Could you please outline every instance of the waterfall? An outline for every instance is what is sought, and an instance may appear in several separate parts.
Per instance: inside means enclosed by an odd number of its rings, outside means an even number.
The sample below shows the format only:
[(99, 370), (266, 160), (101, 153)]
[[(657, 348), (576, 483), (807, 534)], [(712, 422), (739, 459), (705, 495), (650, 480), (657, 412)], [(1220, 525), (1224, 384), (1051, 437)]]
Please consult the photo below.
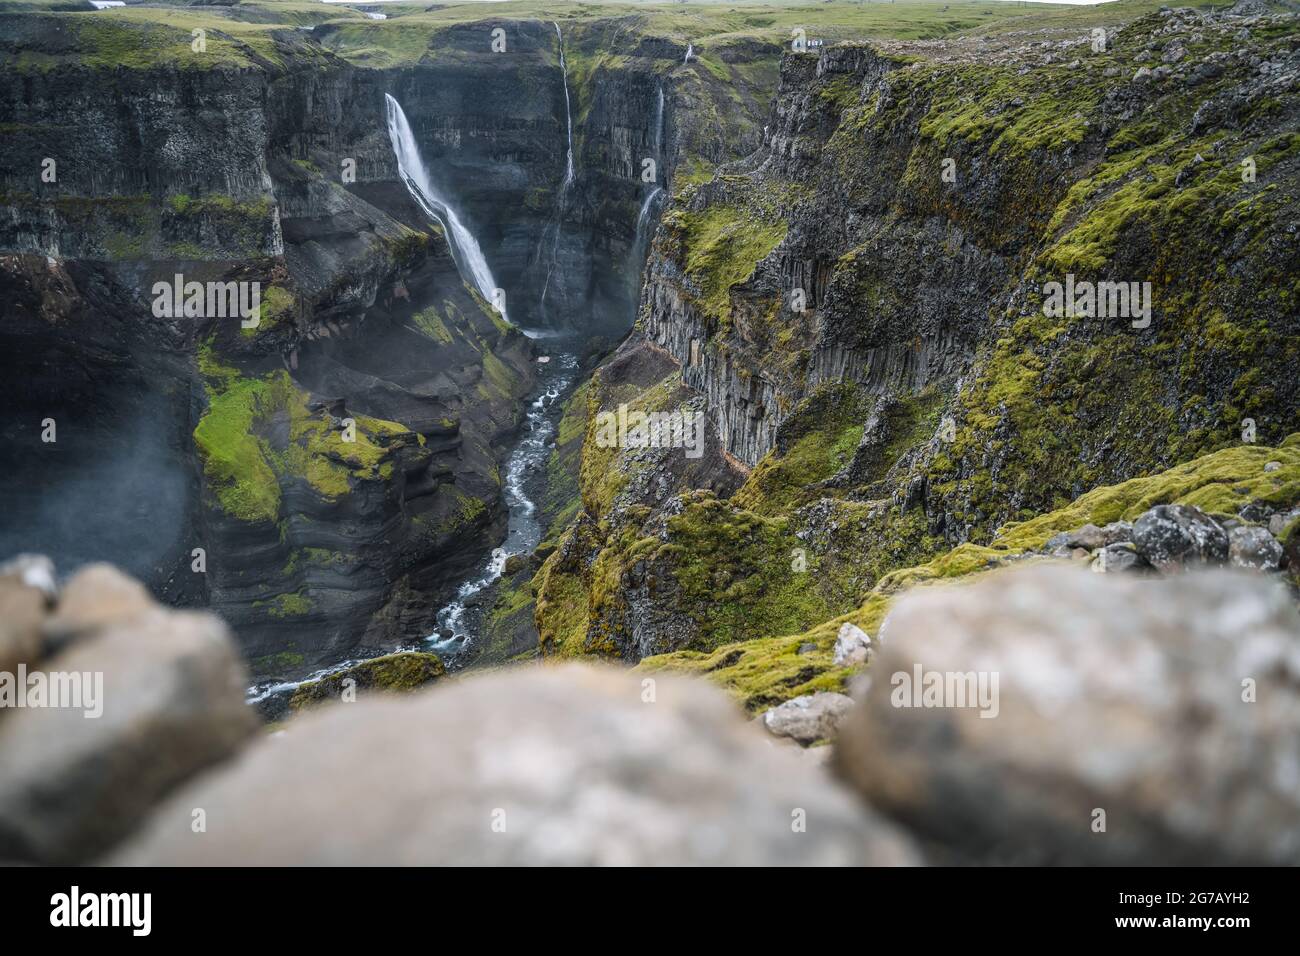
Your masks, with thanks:
[(691, 58), (693, 54), (693, 45), (688, 42), (688, 47), (684, 57), (683, 64), (689, 63)]
[(561, 220), (564, 212), (567, 193), (575, 178), (572, 119), (570, 94), (567, 81), (567, 63), (564, 51), (562, 33), (557, 21), (553, 23), (557, 36), (566, 110), (567, 150), (566, 172), (559, 192), (557, 206), (552, 225), (551, 255), (539, 302), (539, 310), (545, 315), (545, 303), (552, 275), (558, 260), (558, 247), (561, 229)]
[(663, 194), (663, 188), (657, 186), (649, 194), (644, 201), (639, 214), (636, 227), (637, 242), (640, 243), (644, 227), (648, 219), (651, 207), (655, 200)]
[(427, 215), (443, 226), (454, 261), (464, 280), (468, 276), (483, 299), (495, 306), (495, 291), (497, 286), (478, 243), (443, 196), (432, 185), (408, 121), (400, 105), (391, 94), (386, 94), (388, 131), (400, 174), (412, 197)]
[(664, 113), (665, 99), (663, 87), (661, 82), (658, 89), (657, 107), (655, 125), (655, 148), (657, 161), (662, 162), (662, 148)]
[(637, 219), (633, 250), (633, 259), (635, 266), (635, 275), (639, 283), (643, 262), (647, 249), (649, 236), (646, 228), (651, 219), (651, 212), (657, 200), (664, 196), (664, 191), (662, 187), (656, 186), (646, 197), (642, 205)]
[(566, 108), (567, 144), (567, 165), (565, 177), (561, 190), (561, 197), (575, 179), (572, 121), (570, 95), (567, 80), (567, 64), (564, 51), (562, 34), (558, 23), (553, 23), (559, 42), (559, 57), (561, 66)]

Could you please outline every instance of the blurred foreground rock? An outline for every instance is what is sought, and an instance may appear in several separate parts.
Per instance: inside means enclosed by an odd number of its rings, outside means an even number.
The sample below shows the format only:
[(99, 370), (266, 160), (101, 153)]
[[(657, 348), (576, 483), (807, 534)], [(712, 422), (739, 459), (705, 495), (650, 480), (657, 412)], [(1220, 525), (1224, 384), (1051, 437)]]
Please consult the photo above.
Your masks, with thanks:
[[(1300, 615), (1280, 584), (1249, 572), (1212, 571), (1159, 580), (1097, 575), (1066, 566), (1038, 566), (991, 574), (967, 585), (923, 589), (904, 596), (890, 613), (865, 700), (841, 725), (835, 758), (839, 771), (875, 804), (909, 826), (931, 846), (943, 846), (958, 859), (986, 862), (1104, 864), (1297, 864), (1300, 856)], [(965, 687), (995, 686), (994, 707), (910, 706), (919, 666), (921, 677), (970, 675)]]
[[(237, 763), (205, 775), (164, 805), (141, 834), (107, 862), (134, 864), (353, 864), (903, 864), (917, 861), (908, 841), (797, 753), (766, 741), (718, 690), (692, 680), (656, 679), (654, 702), (644, 702), (642, 681), (623, 671), (598, 666), (528, 667), (476, 677), (408, 697), (336, 703), (297, 717), (277, 736), (252, 746)], [(191, 832), (192, 810), (206, 812), (207, 833)]]
[(24, 582), (21, 572), (0, 576), (3, 646), (14, 647), (13, 633), (20, 633), (21, 660), (4, 660), (1, 677), (15, 693), (26, 695), (35, 685), (81, 687), (73, 706), (0, 706), (0, 861), (75, 863), (100, 853), (138, 825), (153, 804), (183, 779), (232, 753), (258, 723), (243, 701), (245, 673), (224, 624), (212, 614), (167, 611), (153, 603), (138, 584), (109, 566), (87, 566), (71, 579), (48, 616), (45, 592)]

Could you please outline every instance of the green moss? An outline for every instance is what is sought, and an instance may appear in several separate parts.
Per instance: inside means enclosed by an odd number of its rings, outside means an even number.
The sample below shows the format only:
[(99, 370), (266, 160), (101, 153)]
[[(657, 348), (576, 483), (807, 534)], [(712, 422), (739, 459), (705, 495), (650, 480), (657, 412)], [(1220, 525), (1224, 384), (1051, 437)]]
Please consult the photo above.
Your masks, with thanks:
[[(1022, 550), (1041, 547), (1052, 535), (1090, 523), (1100, 526), (1119, 520), (1132, 520), (1157, 504), (1188, 504), (1214, 514), (1236, 515), (1241, 506), (1257, 501), (1280, 509), (1300, 500), (1300, 444), (1274, 446), (1238, 445), (1196, 459), (1152, 476), (1135, 478), (1117, 485), (1100, 487), (1084, 495), (1066, 507), (1026, 521), (1004, 525), (991, 544), (996, 549)], [(1264, 472), (1265, 463), (1277, 461), (1282, 467), (1272, 472)]]
[[(1066, 507), (1004, 528), (989, 546), (964, 543), (923, 563), (885, 573), (856, 609), (800, 632), (735, 641), (704, 650), (690, 650), (644, 658), (637, 669), (646, 672), (674, 671), (700, 675), (726, 688), (753, 713), (800, 695), (822, 690), (842, 690), (853, 669), (833, 667), (832, 650), (840, 626), (848, 620), (874, 637), (897, 593), (916, 586), (961, 580), (1023, 558), (1025, 551), (1040, 549), (1052, 535), (1091, 523), (1100, 526), (1116, 520), (1133, 520), (1155, 504), (1172, 503), (1192, 504), (1212, 513), (1233, 514), (1245, 503), (1259, 501), (1280, 508), (1300, 500), (1300, 436), (1298, 432), (1276, 447), (1244, 445), (1207, 455), (1159, 474), (1093, 490)], [(739, 558), (723, 549), (715, 568), (741, 567), (755, 556)], [(1283, 532), (1283, 537), (1300, 534), (1300, 518)], [(1265, 473), (1264, 464), (1277, 461), (1281, 467)], [(758, 556), (764, 552), (761, 536), (755, 536)], [(850, 522), (843, 512), (835, 517), (836, 522)], [(717, 595), (707, 595), (704, 602), (717, 601)], [(815, 648), (798, 653), (809, 643)]]
[(447, 327), (436, 306), (430, 305), (413, 316), (412, 320), (419, 329), (436, 342), (442, 345), (450, 345), (454, 340), (453, 334)]
[(299, 668), (305, 663), (304, 655), (297, 652), (285, 651), (253, 659), (250, 663), (251, 668), (254, 674), (263, 674)]
[(276, 328), (295, 314), (296, 302), (292, 293), (280, 286), (271, 285), (260, 289), (261, 303), (258, 325), (251, 327), (241, 327), (241, 336), (254, 337)]
[(209, 394), (209, 407), (195, 429), (194, 439), (201, 458), (208, 483), (223, 510), (232, 516), (247, 522), (274, 521), (279, 516), (280, 488), (269, 462), (270, 450), (264, 439), (255, 433), (254, 427), (266, 410), (267, 387), (264, 381), (240, 378)]
[(732, 498), (735, 504), (766, 516), (788, 511), (817, 498), (840, 492), (815, 487), (848, 465), (862, 436), (866, 408), (858, 390), (847, 383), (822, 386), (806, 399), (782, 424), (781, 439), (784, 449), (774, 449), (759, 462), (745, 484)]
[[(349, 492), (354, 481), (391, 479), (391, 456), (399, 449), (418, 442), (418, 437), (400, 424), (354, 414), (355, 441), (345, 441), (345, 432), (335, 427), (323, 413), (309, 410), (307, 393), (299, 390), (283, 369), (260, 378), (246, 378), (236, 369), (223, 366), (208, 345), (200, 350), (199, 366), (207, 387), (209, 406), (193, 433), (210, 487), (223, 511), (243, 521), (273, 521), (278, 518), (282, 480), (302, 479), (327, 501)], [(288, 420), (288, 442), (282, 447), (273, 447), (268, 440), (270, 422), (276, 418)]]
[(271, 616), (277, 618), (286, 618), (299, 616), (307, 614), (314, 606), (310, 597), (301, 591), (287, 593), (283, 593), (268, 601), (254, 601), (252, 605), (255, 608), (265, 607)]
[(675, 209), (667, 214), (664, 223), (680, 237), (684, 247), (686, 271), (700, 285), (699, 307), (711, 316), (726, 321), (731, 311), (730, 290), (751, 278), (759, 262), (768, 256), (786, 237), (787, 225), (783, 220), (763, 220), (754, 212), (745, 208), (711, 204), (704, 211), (696, 213)]

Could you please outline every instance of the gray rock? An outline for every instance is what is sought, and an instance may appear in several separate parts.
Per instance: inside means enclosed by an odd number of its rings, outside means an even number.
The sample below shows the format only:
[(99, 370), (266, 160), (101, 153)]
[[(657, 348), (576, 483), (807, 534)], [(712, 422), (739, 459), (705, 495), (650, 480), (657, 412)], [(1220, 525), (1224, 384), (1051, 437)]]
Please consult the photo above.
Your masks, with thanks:
[(1149, 67), (1143, 66), (1136, 71), (1133, 77), (1133, 82), (1145, 81), (1151, 78), (1152, 72)]
[(1090, 522), (1073, 532), (1066, 534), (1065, 545), (1072, 548), (1085, 548), (1090, 551), (1103, 546), (1106, 542), (1102, 530)]
[(868, 634), (850, 622), (846, 622), (840, 627), (833, 651), (833, 662), (835, 666), (851, 666), (866, 664), (871, 648), (871, 640)]
[(27, 585), (22, 574), (0, 575), (0, 673), (15, 673), (19, 664), (33, 665), (39, 659), (42, 649), (41, 627), (46, 611), (46, 595), (41, 589)]
[[(579, 864), (905, 864), (917, 860), (907, 840), (827, 779), (824, 771), (787, 747), (772, 747), (723, 694), (702, 682), (656, 676), (655, 701), (645, 703), (642, 676), (600, 667), (568, 665), (486, 674), (403, 698), (377, 698), (323, 708), (287, 723), (284, 734), (255, 744), (234, 764), (193, 783), (160, 809), (143, 832), (109, 861), (124, 864), (381, 865), (450, 864), (504, 865)], [(197, 806), (207, 810), (207, 833), (191, 833), (191, 811)], [(806, 818), (806, 832), (795, 832), (798, 817)]]
[(796, 653), (800, 655), (811, 653), (817, 650), (817, 644), (811, 642), (807, 642), (800, 645)]
[(763, 713), (763, 725), (774, 735), (793, 739), (804, 745), (834, 737), (840, 722), (852, 706), (852, 699), (846, 695), (832, 692), (818, 692), (791, 699)]
[(1273, 571), (1279, 568), (1283, 554), (1283, 550), (1279, 542), (1265, 528), (1258, 526), (1242, 526), (1233, 529), (1229, 534), (1229, 553), (1230, 563), (1236, 567), (1269, 571)]
[(1082, 548), (1091, 552), (1115, 543), (1132, 540), (1132, 524), (1122, 521), (1108, 523), (1103, 529), (1089, 522), (1075, 531), (1062, 533), (1049, 540), (1048, 547)]
[(28, 587), (40, 590), (50, 599), (57, 597), (57, 589), (54, 566), (52, 560), (46, 556), (37, 554), (20, 554), (0, 565), (0, 578), (15, 577)]
[(1109, 545), (1097, 551), (1094, 568), (1102, 573), (1118, 573), (1142, 570), (1148, 567), (1136, 552), (1132, 545), (1126, 542)]
[(1300, 509), (1294, 509), (1290, 511), (1277, 513), (1271, 516), (1268, 521), (1268, 532), (1276, 538), (1280, 538), (1285, 532), (1288, 526), (1295, 520), (1300, 517)]
[(96, 633), (42, 663), (43, 674), (80, 675), (84, 687), (100, 690), (79, 701), (93, 711), (102, 708), (100, 717), (86, 716), (88, 708), (19, 708), (0, 721), (0, 860), (75, 864), (103, 851), (141, 822), (149, 808), (182, 780), (232, 753), (256, 727), (256, 719), (244, 702), (245, 670), (222, 622), (212, 614), (151, 610), (101, 630), (92, 627), (92, 608), (78, 607), (78, 619)]
[(1175, 572), (1189, 567), (1225, 563), (1228, 558), (1228, 538), (1226, 532), (1211, 518), (1195, 507), (1183, 505), (1159, 505), (1139, 516), (1133, 527), (1133, 541), (1138, 552), (1147, 563), (1164, 573)]
[(142, 584), (108, 564), (90, 564), (78, 571), (64, 586), (56, 611), (46, 622), (44, 629), (46, 638), (54, 648), (65, 646), (72, 641), (88, 636), (97, 630), (125, 622), (154, 610), (157, 606)]
[[(1062, 565), (1037, 565), (989, 574), (966, 586), (921, 588), (901, 598), (890, 613), (890, 639), (878, 648), (870, 691), (842, 725), (836, 745), (837, 769), (876, 805), (972, 861), (1137, 864), (1300, 863), (1300, 785), (1296, 730), (1300, 723), (1300, 616), (1280, 585), (1256, 574), (1217, 569), (1162, 580), (1090, 574)], [(900, 674), (912, 680), (918, 666), (924, 675), (970, 675), (975, 685), (994, 689), (985, 707), (909, 707)], [(1105, 832), (1094, 832), (1099, 810), (1104, 812)]]

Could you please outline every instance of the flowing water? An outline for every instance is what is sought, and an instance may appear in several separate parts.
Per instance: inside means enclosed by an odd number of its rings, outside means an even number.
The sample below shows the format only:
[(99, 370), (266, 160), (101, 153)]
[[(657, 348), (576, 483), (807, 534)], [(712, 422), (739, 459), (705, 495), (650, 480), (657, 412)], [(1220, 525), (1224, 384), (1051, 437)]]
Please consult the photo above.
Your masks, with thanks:
[(565, 210), (567, 194), (575, 178), (575, 171), (571, 103), (567, 77), (567, 63), (564, 51), (562, 31), (557, 23), (553, 23), (557, 36), (566, 110), (567, 151), (566, 170), (558, 195), (556, 211), (551, 226), (551, 255), (539, 302), (540, 312), (545, 315), (545, 305), (551, 279), (558, 260), (558, 250), (562, 217)]
[(400, 174), (411, 195), (427, 215), (442, 225), (457, 266), (463, 278), (470, 280), (488, 303), (497, 303), (496, 284), (477, 240), (464, 225), (451, 204), (433, 186), (408, 121), (398, 101), (391, 94), (386, 94), (388, 132)]
[(690, 60), (693, 54), (693, 45), (688, 43), (688, 47), (684, 57), (683, 63), (685, 64), (690, 62)]
[(660, 84), (658, 91), (656, 116), (655, 125), (655, 144), (656, 160), (662, 163), (662, 148), (665, 96), (662, 84)]
[(576, 358), (570, 354), (552, 354), (549, 362), (539, 366), (539, 391), (529, 407), (522, 437), (507, 461), (504, 483), (504, 496), (509, 515), (507, 536), (503, 544), (493, 550), (480, 573), (461, 585), (454, 600), (439, 611), (437, 616), (439, 632), (429, 638), (430, 649), (446, 657), (453, 657), (474, 640), (481, 628), (483, 610), (473, 605), (473, 599), (498, 580), (509, 556), (531, 554), (540, 542), (544, 531), (538, 516), (536, 479), (541, 478), (555, 441), (560, 403), (572, 386), (577, 367)]
[[(500, 578), (507, 559), (514, 554), (530, 554), (540, 542), (545, 529), (541, 525), (536, 498), (545, 488), (545, 466), (554, 445), (562, 403), (574, 383), (578, 365), (576, 357), (568, 352), (552, 352), (547, 363), (539, 363), (538, 385), (528, 409), (521, 437), (506, 462), (503, 494), (509, 514), (506, 540), (489, 555), (482, 568), (459, 586), (454, 599), (437, 612), (438, 630), (423, 642), (398, 649), (437, 652), (447, 665), (454, 668), (456, 657), (474, 642), (481, 632), (483, 610), (473, 601)], [(301, 680), (260, 682), (247, 689), (246, 702), (256, 705), (275, 697), (287, 699), (298, 687), (362, 663), (367, 658), (357, 658), (319, 669)]]
[(652, 208), (664, 194), (662, 187), (656, 186), (647, 196), (642, 205), (637, 220), (634, 246), (637, 266), (639, 266), (644, 253), (644, 246), (647, 239), (646, 227), (649, 223)]

